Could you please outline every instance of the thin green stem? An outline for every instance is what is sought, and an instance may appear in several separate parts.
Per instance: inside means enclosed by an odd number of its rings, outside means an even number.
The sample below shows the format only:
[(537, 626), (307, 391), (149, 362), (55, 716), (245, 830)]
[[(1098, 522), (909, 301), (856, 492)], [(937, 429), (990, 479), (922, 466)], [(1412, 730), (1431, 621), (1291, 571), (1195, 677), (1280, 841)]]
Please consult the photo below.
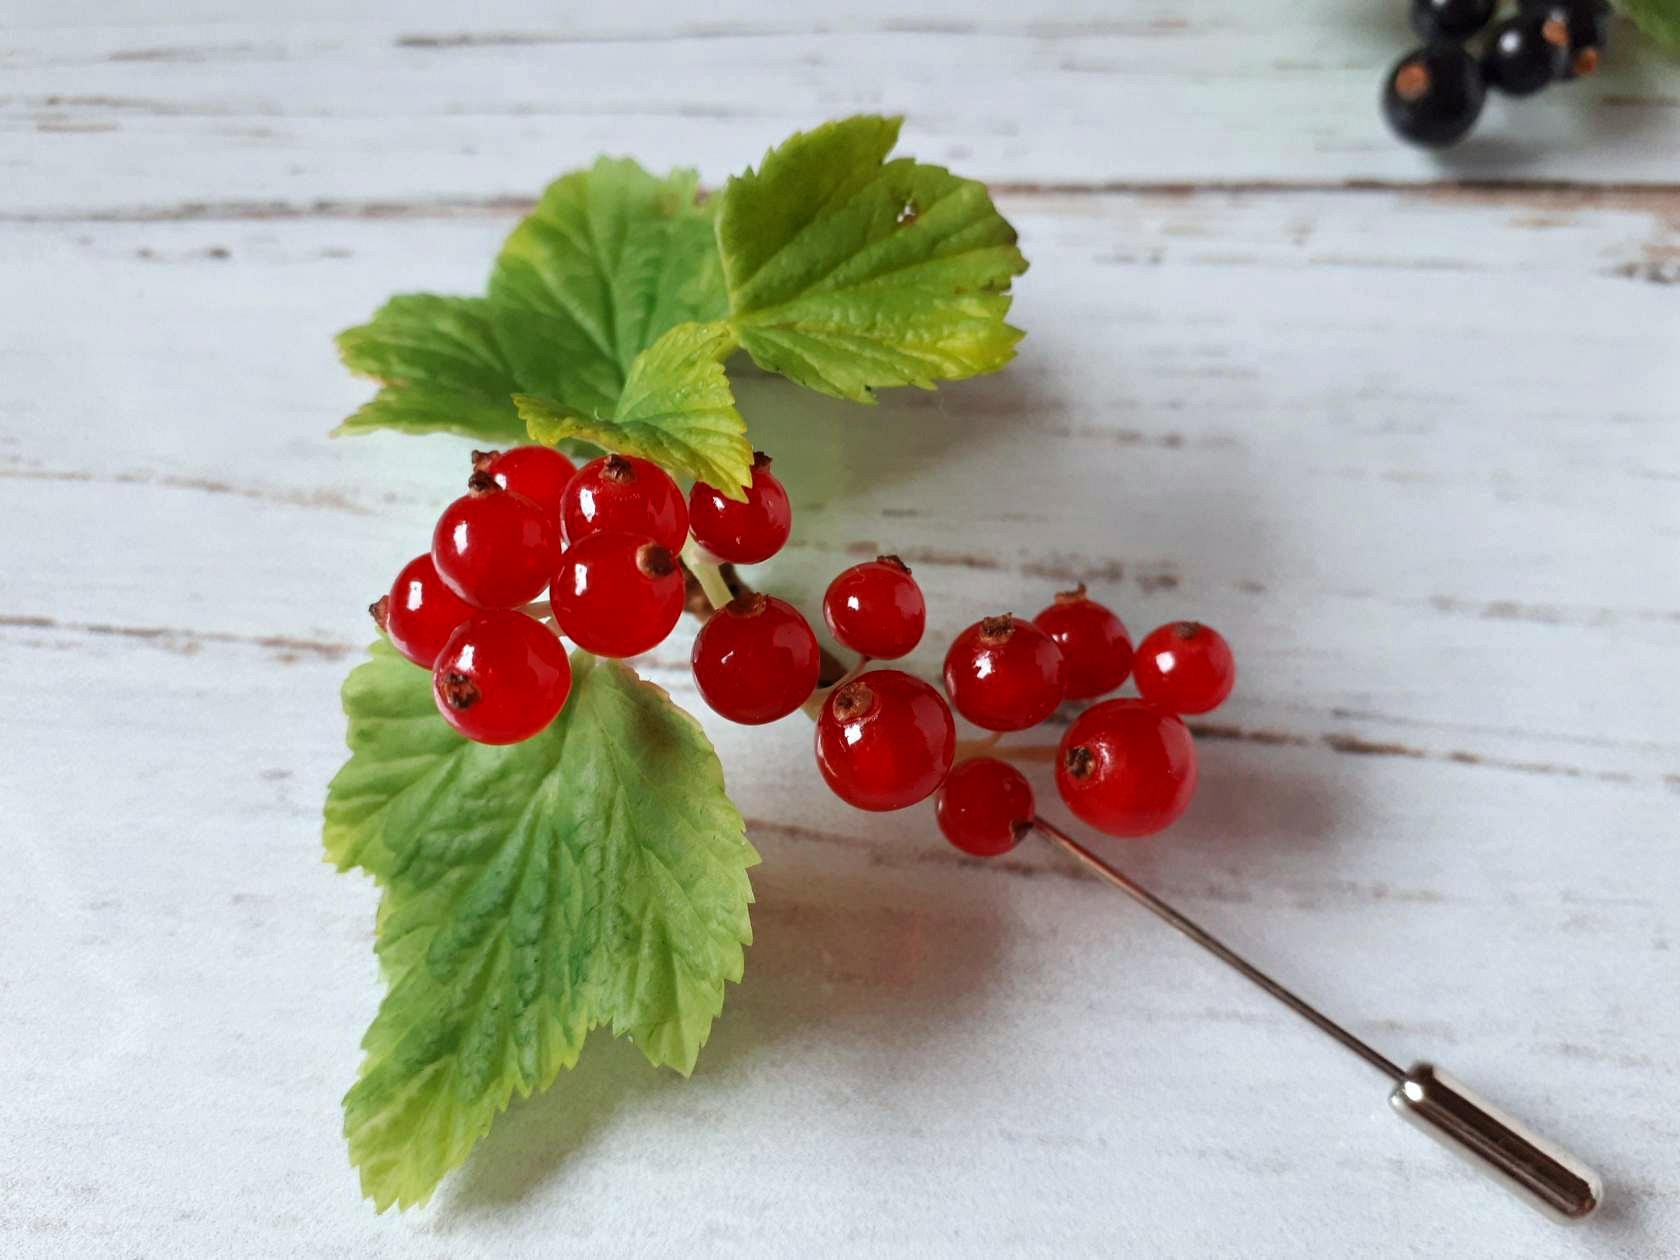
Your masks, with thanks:
[(1009, 761), (1020, 763), (1054, 763), (1059, 755), (1059, 744), (1028, 744), (1023, 745), (995, 747), (990, 754)]
[(857, 676), (865, 670), (871, 662), (871, 658), (861, 657), (859, 661), (831, 684), (817, 688), (801, 707), (801, 711), (814, 722), (818, 719), (828, 696), (836, 689)]
[(720, 609), (730, 602), (733, 597), (728, 584), (723, 577), (720, 564), (705, 555), (691, 537), (685, 542), (681, 555), (682, 561), (695, 578), (713, 609)]

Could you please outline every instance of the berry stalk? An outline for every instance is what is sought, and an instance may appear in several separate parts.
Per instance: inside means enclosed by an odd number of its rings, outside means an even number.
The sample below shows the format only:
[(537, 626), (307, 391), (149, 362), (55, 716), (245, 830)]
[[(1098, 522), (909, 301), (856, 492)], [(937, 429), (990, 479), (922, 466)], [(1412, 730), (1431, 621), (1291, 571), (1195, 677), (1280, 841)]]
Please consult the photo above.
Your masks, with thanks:
[(732, 588), (732, 584), (724, 575), (724, 565), (707, 557), (691, 536), (683, 545), (680, 555), (682, 564), (698, 585), (708, 606), (704, 614), (696, 613), (703, 621), (712, 612), (728, 604), (738, 591)]
[[(787, 541), (792, 515), (767, 457), (759, 453), (745, 506), (698, 482), (686, 503), (668, 472), (649, 460), (609, 454), (566, 476), (570, 462), (539, 447), (476, 453), (467, 493), (449, 505), (434, 530), (432, 552), (413, 559), (371, 611), (408, 659), (431, 669), (437, 706), (455, 730), (483, 744), (515, 743), (538, 734), (557, 718), (571, 689), (563, 639), (598, 657), (639, 656), (663, 642), (685, 611), (702, 623), (689, 654), (696, 687), (711, 710), (742, 725), (768, 724), (802, 709), (815, 723), (817, 765), (835, 794), (864, 810), (900, 810), (940, 790), (960, 754), (966, 768), (945, 787), (945, 821), (971, 853), (1001, 853), (1019, 837), (991, 814), (1012, 812), (1026, 782), (1008, 762), (1053, 762), (1060, 796), (1079, 817), (1112, 836), (1149, 835), (1170, 826), (1188, 805), (1198, 779), (1194, 742), (1180, 715), (1207, 712), (1225, 700), (1235, 680), (1234, 658), (1222, 635), (1196, 621), (1161, 625), (1134, 648), (1122, 621), (1079, 586), (1027, 621), (1007, 612), (983, 618), (957, 636), (944, 657), (943, 687), (881, 664), (914, 652), (926, 627), (926, 600), (902, 558), (884, 554), (836, 574), (822, 597), (824, 619), (840, 644), (857, 656), (851, 668), (820, 646), (806, 617), (789, 602), (751, 590), (734, 567), (768, 558)], [(1117, 689), (1133, 673), (1142, 698), (1100, 700), (1078, 715), (1057, 746), (1002, 747), (1002, 733), (1037, 727), (1067, 701), (1094, 700)], [(958, 743), (952, 709), (985, 732)]]
[[(867, 669), (871, 663), (870, 658), (864, 657), (849, 669), (842, 666), (825, 649), (823, 653), (824, 661), (823, 673), (819, 677), (818, 685), (811, 695), (801, 706), (801, 711), (813, 721), (817, 721), (829, 695), (839, 687), (851, 681)], [(827, 681), (829, 662), (839, 667), (839, 672), (831, 681)]]

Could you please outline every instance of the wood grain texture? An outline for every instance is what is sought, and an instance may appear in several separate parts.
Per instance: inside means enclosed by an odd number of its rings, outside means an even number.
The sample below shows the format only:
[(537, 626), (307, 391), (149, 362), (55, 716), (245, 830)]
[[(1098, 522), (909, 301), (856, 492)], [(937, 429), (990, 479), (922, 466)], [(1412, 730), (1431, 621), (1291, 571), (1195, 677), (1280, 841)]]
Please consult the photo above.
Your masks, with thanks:
[(1511, 107), (1496, 99), (1475, 138), (1445, 158), (1393, 144), (1375, 108), (1382, 73), (1408, 46), (1403, 4), (1308, 0), (1282, 7), (1223, 0), (1171, 5), (1044, 0), (990, 12), (952, 0), (866, 0), (837, 9), (718, 0), (681, 11), (647, 0), (598, 6), (381, 0), (353, 7), (310, 2), (266, 10), (235, 0), (207, 3), (66, 5), (59, 0), (15, 0), (1, 45), (0, 133), (20, 155), (0, 190), (0, 214), (13, 219), (263, 217), (317, 213), (389, 216), (495, 207), (576, 154), (632, 151), (650, 166), (695, 165), (712, 181), (739, 169), (794, 126), (857, 110), (903, 110), (917, 155), (994, 181), (1091, 185), (1274, 181), (1334, 186), (1364, 180), (1409, 182), (1455, 180), (1676, 183), (1672, 142), (1680, 100), (1665, 64), (1626, 31), (1604, 75)]
[[(1680, 1247), (1677, 817), (1680, 597), (1678, 121), (1654, 67), (1636, 57), (1574, 105), (1548, 99), (1508, 138), (1437, 171), (1376, 133), (1369, 97), (1400, 36), (1331, 6), (1053, 6), (975, 18), (960, 8), (697, 9), (677, 29), (645, 4), (580, 13), (513, 6), (294, 7), (281, 17), (214, 0), (174, 0), (169, 9), (24, 7), (0, 38), (0, 289), (0, 641), (13, 671), (0, 772), (8, 877), (0, 877), (0, 1255), (1033, 1254), (1211, 1256), (1672, 1256)], [(1165, 839), (1112, 848), (1132, 870), (1400, 1059), (1433, 1057), (1595, 1161), (1612, 1188), (1603, 1218), (1567, 1235), (1505, 1202), (1387, 1115), (1381, 1081), (1047, 851), (971, 864), (939, 843), (925, 808), (882, 818), (851, 813), (822, 791), (799, 720), (747, 731), (707, 719), (764, 862), (747, 971), (690, 1083), (650, 1073), (628, 1047), (601, 1041), (549, 1096), (515, 1108), (425, 1211), (376, 1219), (360, 1200), (338, 1136), (338, 1105), (380, 991), (370, 947), (374, 892), (318, 862), (319, 800), (342, 755), (336, 685), (370, 635), (362, 607), (425, 535), (464, 467), (464, 442), (323, 436), (367, 392), (333, 362), (329, 337), (396, 289), (478, 290), (497, 242), (544, 179), (604, 148), (724, 175), (789, 128), (860, 105), (908, 110), (907, 146), (992, 178), (1033, 262), (1015, 312), (1030, 337), (1006, 374), (865, 409), (811, 399), (745, 370), (742, 407), (797, 498), (795, 543), (758, 580), (810, 604), (836, 567), (890, 547), (914, 564), (934, 611), (921, 671), (961, 624), (1085, 579), (1140, 632), (1177, 615), (1206, 616), (1236, 643), (1244, 674), (1230, 706), (1200, 723), (1204, 786), (1186, 822)], [(692, 707), (685, 630), (643, 667)]]

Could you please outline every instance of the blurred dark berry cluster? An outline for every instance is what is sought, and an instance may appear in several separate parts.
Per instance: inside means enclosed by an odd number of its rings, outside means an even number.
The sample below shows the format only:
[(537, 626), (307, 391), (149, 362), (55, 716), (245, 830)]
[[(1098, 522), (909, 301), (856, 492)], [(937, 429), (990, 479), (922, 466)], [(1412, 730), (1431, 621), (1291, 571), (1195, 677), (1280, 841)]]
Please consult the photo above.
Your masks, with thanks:
[(1500, 0), (1411, 0), (1411, 24), (1426, 43), (1402, 57), (1387, 75), (1383, 91), (1383, 112), (1396, 133), (1409, 142), (1437, 148), (1454, 144), (1468, 134), (1479, 118), (1489, 87), (1512, 96), (1530, 96), (1555, 81), (1574, 79), (1596, 71), (1606, 40), (1610, 15), (1608, 0), (1519, 0), (1514, 13), (1497, 21)]

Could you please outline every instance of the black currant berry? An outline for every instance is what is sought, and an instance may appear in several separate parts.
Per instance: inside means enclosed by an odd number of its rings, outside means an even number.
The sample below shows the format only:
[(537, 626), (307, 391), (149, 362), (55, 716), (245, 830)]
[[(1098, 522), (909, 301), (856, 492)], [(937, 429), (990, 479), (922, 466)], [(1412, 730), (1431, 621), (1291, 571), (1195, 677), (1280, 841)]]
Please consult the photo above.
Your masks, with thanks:
[(1565, 75), (1571, 60), (1568, 37), (1563, 25), (1543, 12), (1530, 12), (1504, 21), (1495, 27), (1482, 60), (1483, 77), (1487, 85), (1514, 96), (1529, 96)]
[(1463, 40), (1484, 28), (1491, 20), (1497, 8), (1497, 0), (1411, 0), (1411, 25), (1425, 41), (1446, 40)]
[(1525, 15), (1536, 15), (1547, 21), (1559, 24), (1566, 33), (1569, 53), (1562, 78), (1571, 79), (1591, 74), (1598, 68), (1602, 52), (1607, 43), (1611, 10), (1606, 0), (1523, 0), (1522, 10)]
[(1430, 147), (1446, 147), (1463, 138), (1473, 127), (1485, 102), (1485, 86), (1480, 66), (1474, 57), (1458, 44), (1438, 42), (1409, 53), (1396, 64), (1386, 80), (1383, 95), (1383, 110), (1392, 128), (1406, 141)]

